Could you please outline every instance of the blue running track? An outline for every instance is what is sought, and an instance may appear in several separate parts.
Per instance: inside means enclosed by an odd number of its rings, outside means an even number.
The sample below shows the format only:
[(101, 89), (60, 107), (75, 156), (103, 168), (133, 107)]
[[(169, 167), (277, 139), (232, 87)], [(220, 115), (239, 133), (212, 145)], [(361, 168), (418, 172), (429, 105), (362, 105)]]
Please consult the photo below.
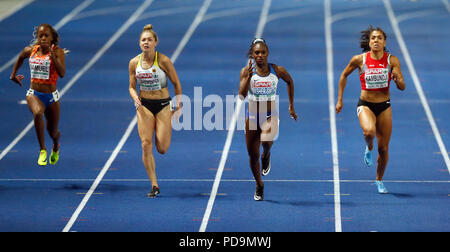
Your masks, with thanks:
[[(90, 232), (94, 231), (261, 232), (329, 232), (450, 231), (450, 166), (449, 155), (450, 131), (450, 47), (450, 5), (448, 0), (411, 1), (387, 0), (353, 1), (329, 0), (223, 0), (141, 0), (119, 1), (82, 0), (62, 1), (35, 0), (0, 21), (0, 80), (0, 117), (0, 231)], [(255, 185), (250, 169), (243, 130), (238, 128), (230, 135), (228, 129), (234, 111), (224, 112), (222, 118), (214, 118), (220, 127), (213, 130), (194, 124), (194, 116), (202, 118), (218, 104), (208, 106), (204, 99), (215, 95), (225, 100), (227, 95), (237, 96), (240, 70), (246, 63), (246, 54), (254, 35), (262, 35), (267, 41), (270, 51), (269, 61), (286, 67), (295, 81), (295, 109), (300, 118), (298, 123), (289, 118), (287, 92), (283, 81), (279, 87), (280, 133), (272, 148), (271, 173), (265, 178), (265, 201), (253, 201)], [(154, 151), (161, 196), (155, 199), (146, 198), (150, 184), (141, 159), (141, 144), (134, 121), (135, 110), (128, 92), (128, 61), (140, 52), (137, 40), (145, 24), (152, 24), (160, 39), (157, 50), (172, 58), (182, 84), (183, 92), (191, 101), (191, 129), (174, 130), (169, 152), (162, 156)], [(359, 33), (371, 24), (382, 27), (387, 32), (387, 49), (400, 59), (407, 88), (403, 93), (392, 86), (393, 131), (390, 146), (390, 158), (384, 179), (389, 194), (378, 195), (375, 184), (376, 166), (367, 167), (363, 164), (364, 142), (356, 111), (360, 88), (356, 70), (350, 77), (344, 95), (344, 109), (338, 116), (333, 113), (340, 74), (352, 56), (360, 53)], [(37, 165), (39, 149), (31, 115), (24, 101), (29, 82), (28, 63), (18, 71), (26, 76), (22, 88), (10, 81), (11, 61), (31, 40), (33, 28), (41, 23), (57, 24), (62, 46), (70, 51), (66, 58), (66, 76), (59, 80), (58, 87), (63, 93), (61, 100), (61, 153), (58, 165), (41, 167)], [(51, 140), (46, 133), (46, 148), (51, 149)], [(169, 83), (169, 91), (174, 95), (173, 86)]]

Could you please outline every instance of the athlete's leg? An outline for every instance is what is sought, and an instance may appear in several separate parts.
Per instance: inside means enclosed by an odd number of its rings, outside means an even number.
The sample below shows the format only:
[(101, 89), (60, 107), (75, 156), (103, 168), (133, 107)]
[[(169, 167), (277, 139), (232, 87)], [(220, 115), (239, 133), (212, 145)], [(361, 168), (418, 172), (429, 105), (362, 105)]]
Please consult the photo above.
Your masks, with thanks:
[(48, 133), (52, 139), (53, 141), (53, 150), (54, 152), (58, 151), (59, 145), (60, 132), (58, 129), (59, 120), (60, 116), (60, 105), (59, 101), (58, 101), (49, 105), (47, 109), (46, 109), (44, 113), (47, 120), (47, 129)]
[(278, 120), (279, 122), (278, 116), (273, 116), (269, 118), (268, 118), (266, 122), (265, 121), (261, 127), (261, 144), (263, 148), (263, 152), (261, 156), (262, 172), (264, 176), (268, 174), (270, 170), (270, 151), (274, 141), (277, 136), (278, 132)]
[(358, 109), (358, 116), (363, 133), (366, 144), (369, 150), (373, 150), (373, 141), (376, 135), (376, 121), (377, 119), (372, 111), (366, 106), (359, 106)]
[(165, 154), (168, 150), (170, 146), (171, 141), (172, 127), (172, 111), (170, 110), (170, 106), (165, 106), (156, 116), (155, 143), (157, 151), (161, 154)]
[(142, 155), (143, 163), (152, 185), (158, 187), (157, 179), (156, 174), (155, 167), (155, 163), (152, 151), (153, 143), (153, 136), (155, 128), (155, 118), (149, 110), (143, 106), (139, 106), (137, 110), (137, 122), (139, 135), (141, 139), (142, 149)]
[(391, 136), (392, 128), (392, 110), (390, 106), (380, 114), (378, 115), (377, 120), (376, 126), (378, 150), (379, 155), (377, 161), (377, 180), (382, 180), (384, 175), (385, 170), (389, 159), (389, 144)]
[(43, 116), (45, 111), (45, 107), (43, 103), (37, 96), (33, 95), (27, 95), (26, 98), (28, 106), (33, 115), (34, 123), (35, 128), (40, 147), (41, 151), (46, 149), (45, 145), (44, 136), (44, 126), (45, 128)]
[(245, 132), (247, 151), (248, 151), (250, 167), (255, 180), (256, 184), (261, 187), (263, 186), (263, 182), (261, 177), (261, 173), (259, 160), (260, 154), (260, 137), (261, 131), (259, 130), (252, 130), (250, 129), (255, 127), (257, 126), (252, 127), (251, 123), (247, 117), (246, 122), (246, 128)]

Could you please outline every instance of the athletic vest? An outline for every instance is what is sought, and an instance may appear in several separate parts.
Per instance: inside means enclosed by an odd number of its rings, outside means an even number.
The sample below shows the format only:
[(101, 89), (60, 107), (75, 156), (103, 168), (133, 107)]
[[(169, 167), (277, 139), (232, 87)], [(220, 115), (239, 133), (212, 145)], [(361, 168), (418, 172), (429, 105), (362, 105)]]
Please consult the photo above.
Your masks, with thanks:
[(265, 76), (260, 76), (254, 72), (250, 80), (250, 86), (248, 95), (248, 99), (254, 101), (273, 101), (276, 99), (276, 95), (277, 85), (279, 80), (273, 68), (272, 64), (268, 64), (270, 70), (269, 75)]
[(29, 58), (29, 62), (31, 77), (31, 82), (36, 83), (53, 85), (57, 85), (58, 74), (57, 74), (55, 65), (50, 56), (50, 51), (48, 54), (40, 56), (37, 55), (37, 52), (40, 46), (38, 45), (34, 45), (31, 54)]
[(389, 89), (391, 77), (390, 58), (391, 55), (386, 52), (384, 52), (382, 59), (378, 60), (372, 59), (369, 52), (363, 54), (363, 66), (360, 77), (361, 85), (362, 90), (373, 91), (386, 91)]
[(159, 66), (157, 57), (159, 53), (155, 52), (155, 58), (152, 66), (148, 69), (142, 69), (142, 54), (140, 54), (138, 64), (136, 68), (136, 78), (139, 82), (140, 90), (145, 91), (153, 91), (160, 90), (167, 87), (167, 78), (165, 73)]

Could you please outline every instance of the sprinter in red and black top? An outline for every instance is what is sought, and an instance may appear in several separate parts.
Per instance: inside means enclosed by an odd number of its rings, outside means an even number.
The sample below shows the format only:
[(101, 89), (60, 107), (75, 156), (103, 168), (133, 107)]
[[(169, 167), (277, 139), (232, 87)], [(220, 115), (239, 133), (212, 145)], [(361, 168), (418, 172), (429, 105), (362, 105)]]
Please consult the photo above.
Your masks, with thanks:
[(368, 29), (361, 32), (360, 46), (363, 50), (363, 54), (353, 56), (350, 62), (346, 67), (340, 76), (338, 97), (335, 111), (339, 114), (343, 106), (343, 92), (347, 82), (347, 78), (357, 67), (359, 70), (362, 91), (357, 107), (357, 113), (363, 132), (366, 144), (364, 159), (365, 165), (372, 166), (372, 154), (374, 137), (377, 137), (378, 151), (379, 155), (377, 161), (377, 173), (376, 182), (379, 193), (388, 193), (382, 182), (382, 180), (389, 158), (388, 151), (392, 128), (392, 114), (389, 88), (391, 79), (394, 81), (398, 89), (405, 90), (405, 83), (401, 71), (400, 63), (397, 57), (390, 54), (385, 51), (386, 43), (386, 34), (380, 27), (374, 28), (371, 25)]

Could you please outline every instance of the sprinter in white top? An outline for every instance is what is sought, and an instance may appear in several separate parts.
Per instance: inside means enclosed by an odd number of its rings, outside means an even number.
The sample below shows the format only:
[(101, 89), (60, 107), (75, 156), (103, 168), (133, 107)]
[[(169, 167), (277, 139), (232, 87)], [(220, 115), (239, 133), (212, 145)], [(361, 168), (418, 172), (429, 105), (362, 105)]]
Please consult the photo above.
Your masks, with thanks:
[[(276, 106), (276, 94), (279, 77), (286, 82), (289, 99), (289, 114), (294, 120), (298, 120), (294, 108), (294, 83), (290, 75), (284, 67), (269, 63), (268, 62), (269, 49), (264, 39), (260, 38), (256, 38), (252, 42), (248, 53), (249, 65), (241, 69), (240, 75), (239, 94), (244, 99), (248, 94), (248, 107), (246, 110), (246, 124), (245, 131), (246, 141), (250, 162), (250, 167), (256, 182), (256, 190), (253, 198), (257, 201), (263, 200), (264, 186), (261, 175), (266, 176), (269, 172), (271, 167), (270, 160), (270, 150), (272, 146), (274, 138), (278, 135), (278, 112)], [(263, 152), (261, 158), (262, 170), (259, 163), (261, 144), (263, 148)], [(252, 60), (256, 61), (254, 66)]]
[[(160, 192), (155, 169), (155, 163), (152, 151), (153, 143), (153, 136), (155, 136), (155, 143), (157, 151), (162, 154), (166, 153), (170, 145), (172, 128), (172, 116), (181, 106), (181, 85), (175, 69), (170, 59), (163, 54), (156, 51), (156, 47), (158, 43), (158, 39), (157, 35), (153, 29), (152, 25), (146, 25), (141, 33), (139, 43), (142, 53), (130, 60), (129, 67), (129, 91), (136, 108), (138, 129), (142, 144), (143, 156), (143, 162), (152, 185), (152, 190), (146, 196), (154, 199)], [(174, 84), (176, 103), (174, 110), (171, 105), (171, 98), (167, 86), (167, 78)], [(137, 83), (139, 83), (139, 95), (137, 89)]]

